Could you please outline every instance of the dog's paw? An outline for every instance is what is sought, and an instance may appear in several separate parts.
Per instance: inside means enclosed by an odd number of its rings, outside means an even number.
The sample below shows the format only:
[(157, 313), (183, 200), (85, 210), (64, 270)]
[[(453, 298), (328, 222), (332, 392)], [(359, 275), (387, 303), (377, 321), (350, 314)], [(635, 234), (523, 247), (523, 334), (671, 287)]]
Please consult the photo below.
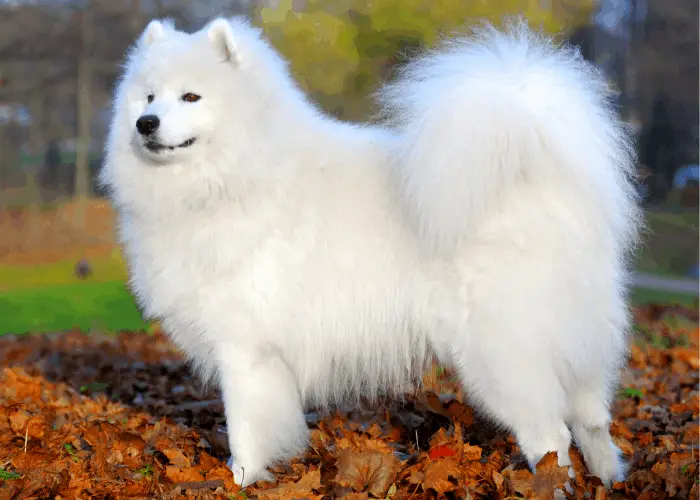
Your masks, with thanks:
[(236, 463), (233, 457), (230, 457), (227, 463), (228, 466), (232, 472), (234, 477), (234, 482), (243, 488), (245, 488), (258, 481), (276, 482), (274, 475), (265, 469), (258, 469), (246, 468)]

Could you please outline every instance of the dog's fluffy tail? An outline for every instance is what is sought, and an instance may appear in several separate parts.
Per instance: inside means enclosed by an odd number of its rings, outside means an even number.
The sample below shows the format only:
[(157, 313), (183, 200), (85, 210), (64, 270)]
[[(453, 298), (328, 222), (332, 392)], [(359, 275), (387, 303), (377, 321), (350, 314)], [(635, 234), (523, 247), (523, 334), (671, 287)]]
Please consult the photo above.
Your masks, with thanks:
[(606, 232), (616, 241), (621, 255), (636, 241), (637, 223), (636, 194), (633, 181), (634, 159), (632, 139), (612, 106), (610, 91), (602, 74), (570, 46), (557, 46), (551, 39), (532, 31), (521, 21), (503, 31), (487, 26), (475, 30), (474, 36), (447, 43), (408, 65), (396, 82), (381, 91), (379, 97), (390, 120), (401, 135), (397, 161), (402, 178), (404, 199), (424, 240), (436, 250), (449, 250), (475, 230), (476, 226), (523, 182), (561, 183), (587, 194), (595, 205), (594, 210), (605, 210)]

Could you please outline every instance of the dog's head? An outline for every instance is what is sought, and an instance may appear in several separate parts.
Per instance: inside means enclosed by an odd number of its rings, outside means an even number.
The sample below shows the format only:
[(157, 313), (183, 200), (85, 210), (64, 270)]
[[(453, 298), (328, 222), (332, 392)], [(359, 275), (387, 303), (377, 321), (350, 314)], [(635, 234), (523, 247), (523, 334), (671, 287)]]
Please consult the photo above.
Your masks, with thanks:
[(253, 184), (252, 177), (266, 175), (265, 166), (274, 162), (264, 156), (274, 149), (264, 147), (270, 136), (280, 137), (275, 124), (283, 123), (290, 114), (285, 108), (297, 92), (283, 60), (261, 36), (261, 32), (242, 19), (218, 19), (212, 21), (199, 31), (191, 34), (179, 31), (166, 22), (152, 20), (131, 50), (121, 79), (116, 89), (111, 123), (106, 146), (106, 159), (100, 181), (121, 202), (138, 203), (140, 209), (149, 204), (201, 203), (217, 196), (228, 196)]
[(192, 34), (177, 31), (169, 24), (156, 20), (149, 24), (135, 46), (117, 96), (125, 116), (125, 125), (129, 130), (128, 139), (135, 151), (146, 160), (158, 164), (175, 163), (190, 159), (212, 143), (226, 126), (228, 114), (245, 111), (238, 105), (246, 91), (241, 86), (244, 68), (241, 52), (245, 44), (242, 38), (252, 35), (252, 28), (237, 23), (235, 36), (231, 21), (216, 19), (200, 31)]

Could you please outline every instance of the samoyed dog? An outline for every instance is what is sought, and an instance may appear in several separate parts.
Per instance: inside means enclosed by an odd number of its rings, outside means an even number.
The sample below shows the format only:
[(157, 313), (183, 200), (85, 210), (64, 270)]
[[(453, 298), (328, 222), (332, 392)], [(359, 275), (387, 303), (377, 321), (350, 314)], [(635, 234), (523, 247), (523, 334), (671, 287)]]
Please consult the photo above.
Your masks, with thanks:
[(633, 143), (611, 104), (605, 79), (571, 47), (560, 46), (518, 22), (503, 31), (487, 26), (420, 56), (379, 93), (385, 117), (378, 125), (347, 124), (322, 114), (295, 85), (285, 62), (246, 20), (217, 18), (196, 33), (183, 33), (164, 21), (152, 20), (131, 51), (115, 95), (102, 179), (118, 212), (119, 233), (130, 271), (132, 289), (146, 317), (157, 318), (203, 376), (217, 382), (222, 389), (235, 482), (244, 486), (273, 477), (265, 467), (304, 452), (308, 435), (304, 410), (403, 392), (416, 385), (434, 356), (457, 371), (473, 405), (512, 431), (532, 466), (548, 451), (557, 451), (560, 463), (568, 466), (571, 440), (580, 446), (589, 470), (606, 482), (623, 478), (623, 461), (609, 434), (611, 400), (625, 355), (629, 318), (627, 302), (628, 261), (637, 239), (639, 216), (635, 191)]

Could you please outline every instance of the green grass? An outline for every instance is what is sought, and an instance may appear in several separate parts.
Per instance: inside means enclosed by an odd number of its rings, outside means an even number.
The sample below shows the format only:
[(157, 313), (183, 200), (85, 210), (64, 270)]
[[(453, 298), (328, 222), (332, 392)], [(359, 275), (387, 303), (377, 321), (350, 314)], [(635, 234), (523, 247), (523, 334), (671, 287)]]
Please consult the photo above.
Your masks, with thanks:
[(0, 468), (0, 481), (15, 480), (20, 478), (21, 474), (14, 472), (7, 471), (3, 468)]
[(637, 268), (641, 271), (672, 277), (686, 277), (690, 269), (698, 263), (699, 215), (697, 210), (672, 211), (668, 210), (646, 210), (645, 215), (647, 227), (643, 235), (644, 243), (638, 255), (637, 262)]
[(0, 333), (17, 333), (61, 331), (76, 327), (85, 330), (98, 329), (104, 331), (147, 328), (132, 298), (123, 281), (109, 281), (105, 282), (81, 282), (20, 289), (0, 294)]
[(0, 266), (0, 334), (13, 333), (40, 333), (67, 330), (75, 327), (85, 330), (97, 329), (105, 331), (128, 329), (140, 329), (146, 327), (131, 295), (125, 285), (127, 274), (120, 252), (116, 250), (109, 255), (90, 260), (93, 275), (82, 281), (74, 275), (75, 260), (29, 266)]
[(142, 476), (147, 478), (151, 478), (153, 474), (153, 469), (152, 465), (148, 464), (147, 465), (135, 471), (138, 474)]
[(641, 305), (653, 303), (662, 304), (676, 304), (688, 307), (698, 307), (698, 297), (696, 296), (680, 293), (675, 293), (639, 288), (633, 290), (631, 294), (631, 302), (636, 305)]
[(629, 388), (620, 389), (617, 394), (618, 399), (635, 398), (643, 398), (643, 392), (636, 388), (628, 387)]
[[(46, 264), (30, 265), (0, 266), (0, 294), (25, 289), (67, 284), (79, 282), (74, 274), (75, 261), (70, 260)], [(125, 282), (127, 278), (127, 272), (119, 251), (115, 250), (110, 255), (96, 259), (90, 259), (90, 265), (93, 272), (91, 277), (85, 282), (99, 282), (120, 281)]]
[(77, 463), (80, 460), (76, 453), (76, 451), (72, 444), (68, 443), (64, 443), (64, 448), (66, 451), (70, 456), (73, 461)]

